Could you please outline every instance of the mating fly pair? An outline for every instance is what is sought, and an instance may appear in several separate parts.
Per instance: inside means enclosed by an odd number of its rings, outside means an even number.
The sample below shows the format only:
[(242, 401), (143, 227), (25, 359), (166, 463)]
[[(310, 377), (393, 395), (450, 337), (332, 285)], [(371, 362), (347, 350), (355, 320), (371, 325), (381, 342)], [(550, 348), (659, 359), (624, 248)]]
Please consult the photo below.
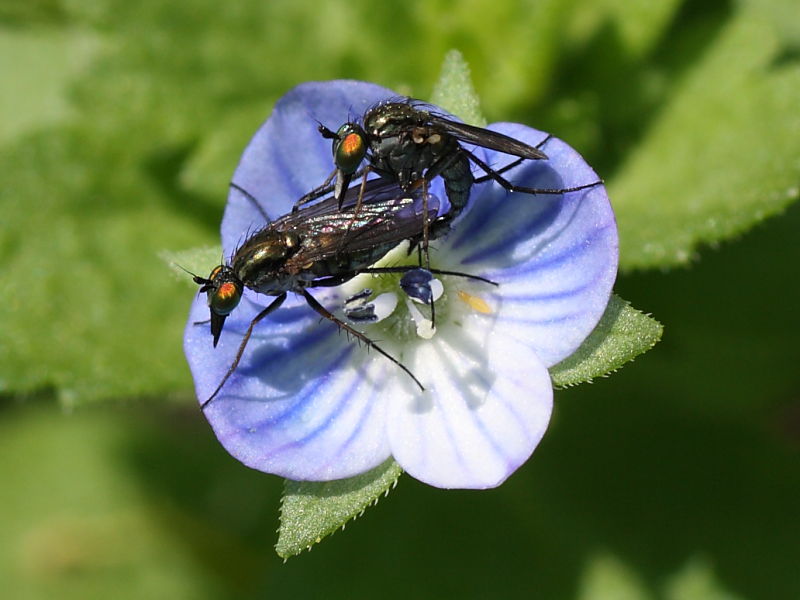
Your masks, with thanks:
[[(598, 186), (600, 181), (565, 189), (541, 189), (516, 186), (501, 175), (526, 159), (541, 160), (548, 157), (540, 148), (549, 138), (534, 147), (503, 134), (453, 121), (420, 106), (416, 101), (409, 100), (380, 102), (364, 114), (363, 125), (349, 121), (334, 132), (319, 124), (321, 135), (332, 140), (335, 171), (322, 186), (299, 199), (290, 213), (270, 223), (246, 239), (227, 264), (216, 267), (207, 278), (193, 277), (207, 295), (211, 316), (211, 332), (216, 346), (227, 316), (238, 306), (245, 287), (276, 298), (252, 319), (243, 337), (234, 360), (212, 395), (201, 404), (204, 408), (219, 392), (238, 365), (255, 326), (282, 305), (289, 291), (302, 295), (313, 310), (396, 364), (424, 391), (424, 387), (408, 368), (355, 328), (332, 314), (311, 295), (308, 288), (339, 286), (361, 273), (408, 273), (419, 268), (411, 266), (385, 267), (372, 266), (405, 239), (420, 247), (427, 271), (437, 274), (461, 276), (494, 284), (489, 280), (469, 274), (430, 269), (427, 250), (428, 241), (444, 235), (468, 202), (473, 184), (493, 180), (507, 190), (532, 194), (560, 194)], [(520, 157), (497, 171), (459, 143), (464, 142)], [(441, 215), (438, 198), (428, 194), (429, 182), (440, 175), (451, 207)], [(475, 178), (470, 163), (475, 163), (486, 175)], [(349, 188), (352, 178), (363, 175), (362, 183)], [(238, 189), (257, 206), (257, 200), (246, 190)], [(310, 204), (332, 190), (333, 196)], [(380, 176), (367, 181), (369, 170)], [(332, 176), (336, 178), (334, 187), (329, 186)], [(358, 170), (365, 158), (368, 166)]]

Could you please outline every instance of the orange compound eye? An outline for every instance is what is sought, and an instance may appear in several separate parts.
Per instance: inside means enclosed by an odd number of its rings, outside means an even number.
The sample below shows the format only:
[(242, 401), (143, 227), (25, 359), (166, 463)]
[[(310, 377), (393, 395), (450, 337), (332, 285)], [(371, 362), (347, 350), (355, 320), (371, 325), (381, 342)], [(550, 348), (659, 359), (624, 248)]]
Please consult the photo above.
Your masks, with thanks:
[(242, 292), (241, 288), (235, 282), (224, 282), (209, 299), (211, 308), (219, 315), (227, 315), (235, 309), (241, 298)]
[(238, 291), (234, 283), (228, 282), (222, 285), (218, 291), (217, 295), (221, 299), (227, 300), (237, 295)]
[(363, 149), (364, 145), (363, 140), (357, 133), (351, 133), (344, 138), (341, 142), (340, 148), (340, 152), (348, 156), (359, 153), (359, 152), (363, 153)]
[(339, 128), (333, 143), (333, 150), (334, 160), (338, 169), (347, 174), (351, 174), (355, 172), (366, 154), (366, 136), (363, 130), (358, 124), (348, 123)]
[(228, 266), (221, 265), (215, 268), (208, 279), (201, 290), (208, 294), (208, 304), (212, 313), (221, 316), (225, 316), (235, 309), (241, 298), (244, 286), (232, 269)]

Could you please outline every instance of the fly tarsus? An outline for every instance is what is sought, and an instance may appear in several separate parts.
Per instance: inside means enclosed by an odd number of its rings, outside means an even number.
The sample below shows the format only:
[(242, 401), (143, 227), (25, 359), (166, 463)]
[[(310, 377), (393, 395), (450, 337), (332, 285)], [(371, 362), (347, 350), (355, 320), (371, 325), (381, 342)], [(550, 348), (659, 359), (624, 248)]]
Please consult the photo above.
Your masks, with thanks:
[(235, 370), (239, 363), (256, 324), (261, 320), (281, 306), (287, 296), (285, 291), (278, 296), (264, 309), (252, 319), (243, 337), (234, 360), (225, 375), (209, 398), (202, 402), (201, 409), (205, 409), (208, 404), (216, 397), (224, 385)]
[(357, 330), (335, 316), (318, 302), (306, 289), (302, 289), (302, 293), (307, 302), (310, 307), (323, 317), (331, 321), (346, 332), (365, 344), (369, 348), (374, 349), (399, 367), (414, 381), (421, 391), (425, 390), (424, 386), (410, 370), (397, 359), (384, 350), (375, 342), (362, 333)]

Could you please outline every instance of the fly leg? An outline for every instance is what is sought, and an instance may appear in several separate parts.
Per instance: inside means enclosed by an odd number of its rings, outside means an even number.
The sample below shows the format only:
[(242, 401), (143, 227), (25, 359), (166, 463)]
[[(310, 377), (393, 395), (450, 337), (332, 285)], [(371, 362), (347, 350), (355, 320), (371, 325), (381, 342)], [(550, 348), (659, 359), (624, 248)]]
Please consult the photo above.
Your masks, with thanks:
[[(438, 269), (432, 268), (427, 270), (432, 273), (437, 275), (456, 276), (474, 280), (489, 284), (495, 286), (499, 286), (498, 283), (486, 278), (480, 276), (462, 272)], [(419, 268), (408, 265), (403, 266), (389, 267), (371, 267), (359, 269), (358, 273), (369, 273), (373, 274), (388, 273), (404, 273)]]
[[(424, 255), (425, 263), (425, 267), (430, 273), (430, 257), (428, 244), (429, 240), (430, 221), (428, 217), (428, 179), (424, 177), (422, 181), (423, 193), (423, 212), (424, 216), (423, 221), (423, 235), (422, 254)], [(435, 328), (435, 304), (432, 294), (430, 298), (431, 322), (431, 326)]]
[[(334, 169), (322, 184), (309, 192), (296, 201), (291, 212), (296, 212), (300, 207), (334, 191), (337, 187), (332, 183), (339, 170)], [(350, 179), (359, 177), (363, 175), (366, 177), (364, 173), (364, 169), (360, 169), (347, 178), (347, 185), (349, 186)], [(346, 186), (343, 186), (342, 193), (346, 190)], [(340, 197), (340, 209), (342, 199)]]
[(435, 238), (449, 231), (449, 225), (462, 211), (468, 202), (474, 179), (468, 157), (461, 153), (461, 148), (457, 147), (454, 151), (442, 155), (425, 171), (424, 180), (431, 181), (438, 176), (442, 177), (450, 207), (447, 213), (439, 217), (431, 230), (430, 237)]
[(385, 351), (373, 341), (364, 334), (355, 329), (335, 316), (318, 302), (306, 289), (302, 289), (302, 294), (310, 307), (323, 317), (329, 320), (345, 331), (364, 343), (368, 348), (372, 348), (387, 358), (403, 370), (416, 384), (422, 391), (426, 390), (420, 382), (409, 369), (398, 360)]
[(203, 409), (215, 398), (231, 375), (232, 375), (238, 365), (255, 326), (261, 320), (281, 306), (287, 296), (285, 291), (278, 296), (265, 308), (252, 319), (243, 337), (233, 362), (217, 387), (210, 397), (201, 404), (201, 409)]
[[(515, 185), (500, 175), (500, 171), (495, 170), (471, 152), (463, 150), (473, 162), (486, 172), (486, 177), (495, 181), (508, 192), (518, 192), (530, 194), (550, 194), (552, 195), (578, 191), (598, 186), (604, 184), (601, 179), (591, 183), (573, 187), (556, 189), (557, 188), (532, 188)], [(482, 176), (481, 181), (487, 181)]]
[[(364, 169), (360, 170), (356, 174), (356, 176), (360, 175), (362, 179), (355, 205), (352, 217), (345, 229), (345, 234), (341, 236), (342, 241), (339, 246), (337, 252), (344, 250), (344, 246), (345, 242), (349, 237), (350, 232), (358, 217), (363, 204), (363, 198), (368, 180), (367, 178), (371, 169), (368, 164)], [(342, 197), (339, 203), (339, 209), (341, 209), (344, 198)], [(350, 176), (347, 176), (348, 184), (349, 186)]]
[[(514, 168), (529, 159), (524, 157), (521, 157), (499, 168), (492, 170), (497, 174), (501, 174)], [(541, 149), (549, 140), (553, 138), (553, 134), (547, 134), (546, 137), (535, 146), (536, 149)], [(474, 183), (478, 184), (494, 179), (489, 175), (484, 175), (474, 180)]]

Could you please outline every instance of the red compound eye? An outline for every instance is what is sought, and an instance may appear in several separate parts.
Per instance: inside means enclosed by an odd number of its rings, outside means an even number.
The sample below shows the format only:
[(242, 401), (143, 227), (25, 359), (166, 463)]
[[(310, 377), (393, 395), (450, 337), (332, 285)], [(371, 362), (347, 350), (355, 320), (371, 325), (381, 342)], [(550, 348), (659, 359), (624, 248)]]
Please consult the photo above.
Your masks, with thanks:
[(363, 139), (357, 133), (351, 133), (342, 140), (340, 148), (341, 152), (348, 156), (362, 152), (364, 146)]
[(211, 308), (219, 315), (228, 315), (238, 304), (241, 297), (241, 289), (235, 282), (223, 282), (210, 299)]
[(338, 169), (347, 174), (352, 174), (357, 170), (366, 153), (366, 137), (361, 127), (355, 124), (348, 123), (342, 126), (338, 131), (333, 143), (333, 148), (334, 160)]

